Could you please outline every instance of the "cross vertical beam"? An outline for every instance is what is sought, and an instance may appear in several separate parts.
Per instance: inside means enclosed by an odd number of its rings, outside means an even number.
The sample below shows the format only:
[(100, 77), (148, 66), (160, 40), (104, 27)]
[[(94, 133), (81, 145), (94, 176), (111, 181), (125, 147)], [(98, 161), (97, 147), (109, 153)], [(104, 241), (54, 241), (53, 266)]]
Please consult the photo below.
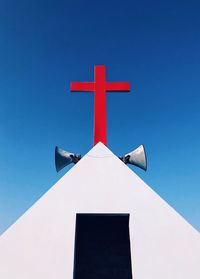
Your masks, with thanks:
[(128, 82), (106, 82), (106, 68), (103, 64), (99, 66), (95, 66), (94, 73), (94, 82), (71, 82), (70, 86), (70, 90), (73, 91), (77, 91), (94, 92), (94, 145), (95, 145), (100, 141), (106, 145), (107, 140), (106, 135), (106, 92), (117, 91), (126, 91), (126, 92), (130, 91), (130, 83)]
[(100, 141), (106, 145), (107, 140), (106, 137), (106, 93), (105, 89), (106, 71), (105, 66), (96, 66), (95, 69), (95, 82), (94, 111), (94, 145), (98, 143)]

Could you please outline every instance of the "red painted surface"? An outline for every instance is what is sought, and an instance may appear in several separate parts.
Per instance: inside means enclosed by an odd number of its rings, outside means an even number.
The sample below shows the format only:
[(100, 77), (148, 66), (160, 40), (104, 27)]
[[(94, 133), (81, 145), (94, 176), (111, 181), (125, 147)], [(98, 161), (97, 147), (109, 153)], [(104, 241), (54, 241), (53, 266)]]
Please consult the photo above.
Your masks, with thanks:
[(130, 91), (130, 83), (128, 82), (106, 82), (106, 67), (102, 65), (100, 66), (95, 66), (94, 73), (94, 82), (71, 82), (70, 86), (70, 90), (73, 91), (90, 91), (94, 92), (94, 145), (95, 145), (100, 141), (106, 145), (106, 92), (113, 91)]

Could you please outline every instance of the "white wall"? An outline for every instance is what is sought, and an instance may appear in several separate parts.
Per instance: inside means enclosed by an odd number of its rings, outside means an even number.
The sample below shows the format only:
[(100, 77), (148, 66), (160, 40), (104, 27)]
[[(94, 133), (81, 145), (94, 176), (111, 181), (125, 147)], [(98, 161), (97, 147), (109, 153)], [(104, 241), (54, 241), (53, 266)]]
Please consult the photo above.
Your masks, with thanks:
[(32, 207), (12, 226), (0, 238), (0, 279), (45, 279), (68, 279), (73, 278), (73, 265), (75, 222), (76, 213), (130, 213), (130, 230), (132, 261), (133, 279), (200, 279), (200, 234), (190, 225), (111, 152), (103, 144), (99, 143), (76, 165), (65, 175)]

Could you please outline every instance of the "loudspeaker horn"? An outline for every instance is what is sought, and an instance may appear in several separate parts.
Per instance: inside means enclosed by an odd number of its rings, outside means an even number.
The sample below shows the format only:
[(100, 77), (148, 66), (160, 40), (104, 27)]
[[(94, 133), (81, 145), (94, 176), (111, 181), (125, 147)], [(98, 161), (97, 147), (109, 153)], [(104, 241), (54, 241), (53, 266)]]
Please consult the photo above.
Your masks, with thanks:
[(143, 145), (140, 145), (138, 148), (127, 154), (119, 158), (126, 164), (131, 164), (136, 166), (146, 171), (147, 169), (147, 159), (145, 149)]
[(80, 154), (76, 154), (69, 152), (66, 151), (62, 149), (57, 146), (55, 148), (55, 164), (57, 172), (58, 172), (66, 166), (72, 163), (76, 164), (81, 158), (81, 156)]

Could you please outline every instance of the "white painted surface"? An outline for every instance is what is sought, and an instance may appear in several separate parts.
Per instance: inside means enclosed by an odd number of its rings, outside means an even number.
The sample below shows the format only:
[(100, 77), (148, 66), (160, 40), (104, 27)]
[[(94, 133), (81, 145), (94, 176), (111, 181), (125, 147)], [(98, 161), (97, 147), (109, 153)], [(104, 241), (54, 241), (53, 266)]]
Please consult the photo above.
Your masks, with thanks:
[(73, 268), (75, 221), (76, 213), (130, 213), (130, 230), (132, 259), (133, 279), (200, 279), (200, 234), (125, 165), (107, 148), (103, 144), (99, 143), (76, 165), (65, 175), (39, 200), (13, 225), (0, 237), (0, 279), (73, 279)]

